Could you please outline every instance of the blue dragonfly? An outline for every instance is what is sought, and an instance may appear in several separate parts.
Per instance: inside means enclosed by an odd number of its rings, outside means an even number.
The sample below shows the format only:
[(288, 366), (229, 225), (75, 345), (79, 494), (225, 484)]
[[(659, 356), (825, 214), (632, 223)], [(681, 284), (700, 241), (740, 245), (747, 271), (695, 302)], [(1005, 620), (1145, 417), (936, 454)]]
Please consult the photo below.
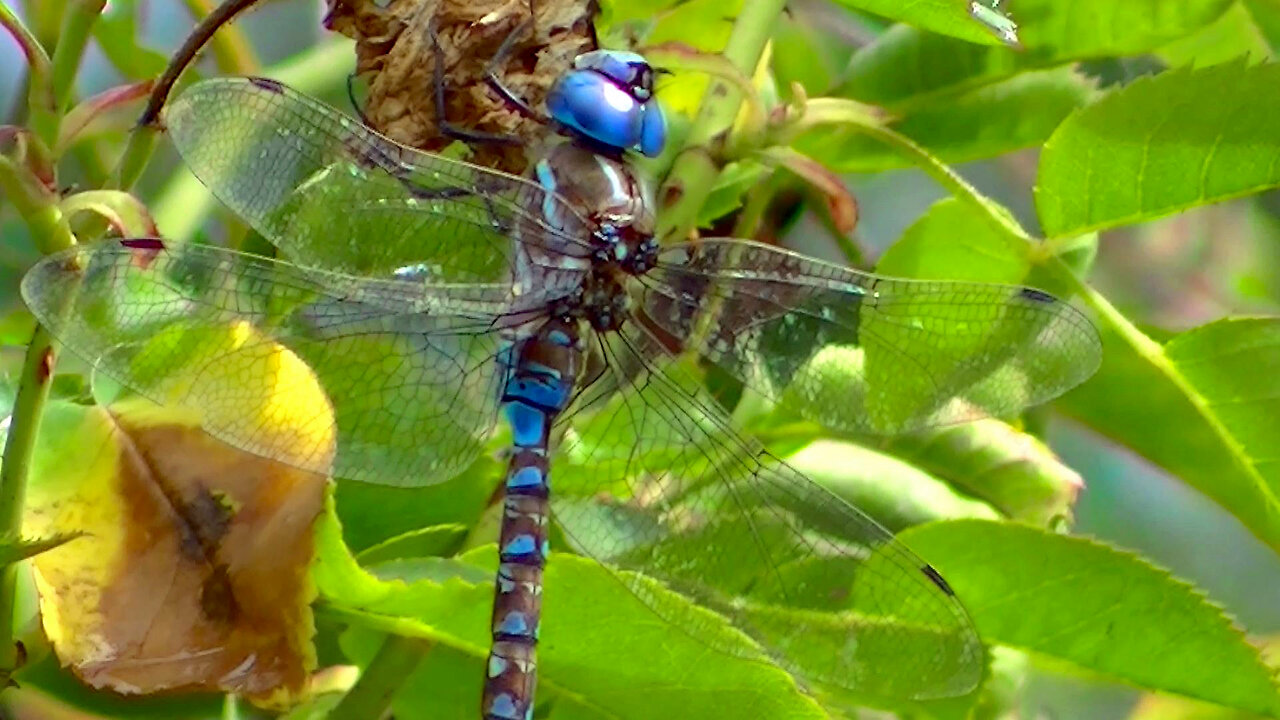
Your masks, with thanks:
[[(502, 425), (510, 435), (488, 663), (480, 714), (487, 720), (523, 720), (533, 713), (543, 572), (553, 526), (572, 552), (595, 558), (671, 627), (720, 651), (741, 653), (741, 645), (726, 643), (720, 625), (726, 618), (803, 683), (895, 698), (925, 699), (966, 694), (981, 680), (985, 649), (947, 581), (869, 516), (808, 479), (737, 430), (702, 378), (713, 369), (804, 417), (849, 432), (888, 434), (1021, 412), (1087, 379), (1100, 362), (1100, 342), (1091, 323), (1068, 304), (1031, 287), (883, 278), (738, 238), (705, 238), (660, 246), (654, 239), (654, 200), (628, 155), (660, 153), (666, 127), (653, 94), (653, 69), (637, 54), (593, 50), (552, 88), (547, 106), (559, 133), (526, 179), (399, 146), (343, 114), (272, 81), (255, 78), (214, 79), (193, 85), (166, 111), (166, 128), (187, 163), (216, 196), (276, 246), (288, 262), (202, 245), (139, 237), (78, 247), (40, 261), (23, 280), (23, 294), (36, 316), (68, 347), (142, 395), (202, 411), (205, 431), (244, 450), (350, 480), (409, 487), (444, 482), (471, 464)], [(250, 376), (279, 347), (302, 359), (325, 394), (329, 411), (314, 418), (337, 447), (306, 446), (312, 435), (271, 433), (227, 379)], [(551, 494), (553, 458), (570, 458), (574, 467)]]

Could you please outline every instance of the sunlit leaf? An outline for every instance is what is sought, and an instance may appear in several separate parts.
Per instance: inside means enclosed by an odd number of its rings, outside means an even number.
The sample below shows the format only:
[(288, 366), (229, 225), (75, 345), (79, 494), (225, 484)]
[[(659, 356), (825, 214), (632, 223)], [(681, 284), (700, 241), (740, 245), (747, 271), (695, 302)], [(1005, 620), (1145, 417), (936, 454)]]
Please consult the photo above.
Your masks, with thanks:
[(1152, 357), (1140, 357), (1114, 335), (1103, 335), (1107, 351), (1100, 373), (1089, 383), (1064, 397), (1060, 404), (1067, 412), (1107, 437), (1130, 448), (1214, 499), (1272, 548), (1280, 545), (1280, 422), (1280, 318), (1243, 318), (1218, 321), (1176, 336)]
[(1280, 185), (1280, 126), (1274, 120), (1280, 112), (1280, 65), (1249, 66), (1236, 62), (1195, 70), (1175, 70), (1139, 80), (1069, 117), (1044, 146), (1036, 189), (1036, 203), (1046, 235), (1053, 237), (1141, 222), (1206, 203), (1220, 201)]
[(962, 280), (1015, 284), (1024, 282), (1030, 270), (1030, 245), (999, 232), (970, 206), (951, 197), (936, 203), (903, 233), (901, 237), (883, 254), (876, 266), (877, 271), (886, 275), (923, 279)]
[(1050, 534), (1014, 524), (973, 521), (950, 521), (915, 528), (903, 534), (905, 539), (944, 574), (970, 612), (982, 636), (988, 641), (1029, 650), (1144, 687), (1185, 695), (1271, 716), (1280, 715), (1280, 698), (1269, 669), (1228, 616), (1193, 587), (1136, 556), (1087, 539)]
[(991, 419), (893, 438), (886, 445), (886, 449), (970, 495), (983, 500), (1013, 519), (1044, 526), (1069, 519), (1084, 482), (1079, 474), (1060, 460), (1040, 439), (1000, 421)]
[(24, 533), (82, 532), (84, 536), (35, 558), (45, 629), (60, 658), (89, 684), (127, 693), (147, 693), (177, 688), (233, 691), (266, 702), (281, 702), (300, 691), (314, 662), (307, 567), (312, 553), (311, 524), (320, 508), (326, 479), (246, 454), (211, 439), (185, 416), (133, 400), (106, 409), (55, 402), (48, 410), (32, 470)]
[(1202, 67), (1246, 57), (1256, 61), (1271, 58), (1272, 50), (1244, 3), (1235, 3), (1215, 21), (1207, 25), (1198, 32), (1169, 44), (1155, 53), (1171, 67), (1186, 66)]
[[(544, 640), (539, 646), (539, 698), (554, 698), (557, 717), (602, 718), (627, 714), (641, 703), (656, 712), (686, 718), (722, 718), (724, 713), (775, 718), (820, 718), (826, 715), (796, 687), (787, 674), (764, 660), (748, 639), (721, 620), (718, 630), (725, 642), (737, 642), (745, 655), (758, 657), (755, 662), (715, 652), (666, 624), (602, 567), (591, 560), (554, 552), (546, 569), (542, 633)], [(489, 641), (489, 615), (495, 557), (493, 545), (470, 552), (455, 563), (450, 577), (436, 573), (429, 580), (410, 563), (398, 564), (396, 573), (379, 567), (377, 576), (360, 569), (342, 546), (337, 523), (321, 523), (315, 581), (328, 603), (352, 623), (376, 630), (432, 639), (446, 652), (439, 666), (429, 659), (425, 668), (438, 668), (463, 686), (439, 696), (433, 685), (439, 678), (421, 672), (397, 695), (396, 716), (407, 719), (450, 717), (463, 705), (468, 713), (475, 712)], [(653, 582), (651, 592), (671, 593)], [(711, 613), (690, 605), (688, 612)], [(666, 602), (684, 602), (674, 595)]]
[(950, 0), (919, 0), (908, 3), (896, 2), (892, 0), (840, 0), (840, 4), (906, 23), (933, 32), (956, 37), (974, 43), (995, 45), (1001, 42), (989, 29), (970, 14), (967, 2), (957, 2)]
[[(892, 531), (939, 519), (963, 518), (997, 519), (997, 513), (988, 505), (962, 496), (944, 482), (926, 471), (896, 458), (853, 444), (826, 440), (815, 442), (788, 458), (788, 464), (841, 498), (867, 512)], [(786, 507), (786, 498), (780, 496), (776, 501)]]
[(1060, 60), (1115, 55), (1130, 55), (1152, 50), (1173, 40), (1196, 32), (1222, 14), (1232, 4), (1232, 0), (1182, 0), (1170, 3), (1127, 2), (1114, 0), (1075, 0), (1065, 3), (1055, 0), (1018, 0), (1017, 4), (1009, 3), (1009, 14), (1019, 23), (1019, 38), (1030, 55)]
[[(995, 83), (931, 94), (888, 106), (889, 111), (899, 117), (890, 126), (949, 162), (963, 162), (997, 155), (1042, 143), (1072, 111), (1084, 105), (1095, 93), (1092, 83), (1068, 67), (1023, 73)], [(853, 171), (870, 171), (909, 165), (910, 160), (852, 128), (828, 127), (809, 132), (797, 142), (797, 147), (836, 170)]]

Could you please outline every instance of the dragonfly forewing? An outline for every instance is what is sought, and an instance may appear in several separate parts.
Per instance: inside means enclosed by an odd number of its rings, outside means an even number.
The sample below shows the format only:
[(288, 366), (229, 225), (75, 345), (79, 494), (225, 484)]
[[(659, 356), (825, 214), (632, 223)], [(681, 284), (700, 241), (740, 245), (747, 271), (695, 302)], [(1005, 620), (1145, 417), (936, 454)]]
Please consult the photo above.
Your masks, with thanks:
[(385, 276), (409, 265), (423, 269), (439, 282), (502, 282), (511, 280), (515, 234), (564, 258), (585, 258), (589, 233), (578, 212), (533, 182), (444, 157), (424, 154), (398, 144), (364, 127), (359, 121), (277, 83), (260, 78), (221, 78), (195, 84), (174, 101), (163, 116), (168, 132), (191, 170), (220, 200), (298, 264), (360, 275)]

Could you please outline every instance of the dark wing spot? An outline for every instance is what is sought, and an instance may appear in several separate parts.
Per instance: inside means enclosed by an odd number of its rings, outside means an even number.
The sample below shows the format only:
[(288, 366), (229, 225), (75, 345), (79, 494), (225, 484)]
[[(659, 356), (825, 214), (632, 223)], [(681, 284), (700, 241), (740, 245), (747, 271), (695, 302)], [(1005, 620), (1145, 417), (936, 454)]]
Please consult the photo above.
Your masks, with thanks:
[(249, 81), (254, 85), (265, 90), (278, 94), (284, 94), (284, 86), (277, 81), (268, 78), (258, 77), (249, 77)]
[(944, 578), (931, 566), (927, 564), (921, 567), (921, 572), (943, 591), (947, 596), (954, 596), (954, 592)]
[(127, 248), (143, 250), (158, 251), (165, 249), (164, 241), (157, 238), (135, 238), (131, 239), (124, 239), (120, 241), (121, 245)]
[(120, 240), (122, 246), (132, 251), (132, 264), (140, 270), (147, 270), (165, 248), (165, 244), (162, 240), (155, 238), (136, 238)]
[(1022, 287), (1019, 291), (1019, 295), (1024, 298), (1033, 301), (1048, 304), (1052, 304), (1057, 302), (1057, 298), (1043, 291), (1029, 287)]

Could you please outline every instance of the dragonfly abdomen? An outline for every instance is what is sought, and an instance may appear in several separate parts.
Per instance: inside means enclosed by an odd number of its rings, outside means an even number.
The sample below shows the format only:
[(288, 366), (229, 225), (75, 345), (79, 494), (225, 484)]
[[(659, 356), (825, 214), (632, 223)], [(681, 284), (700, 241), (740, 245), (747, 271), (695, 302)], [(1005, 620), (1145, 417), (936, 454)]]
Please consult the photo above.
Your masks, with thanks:
[(577, 329), (572, 320), (550, 320), (544, 323), (535, 334), (511, 349), (509, 374), (501, 396), (503, 413), (512, 429), (513, 446), (505, 479), (504, 511), (499, 542), (499, 561), (492, 620), (492, 638), (482, 708), (486, 720), (524, 720), (532, 708), (536, 681), (536, 648), (541, 609), (542, 573), (548, 554), (548, 442), (550, 425), (568, 403), (573, 389), (580, 355)]

